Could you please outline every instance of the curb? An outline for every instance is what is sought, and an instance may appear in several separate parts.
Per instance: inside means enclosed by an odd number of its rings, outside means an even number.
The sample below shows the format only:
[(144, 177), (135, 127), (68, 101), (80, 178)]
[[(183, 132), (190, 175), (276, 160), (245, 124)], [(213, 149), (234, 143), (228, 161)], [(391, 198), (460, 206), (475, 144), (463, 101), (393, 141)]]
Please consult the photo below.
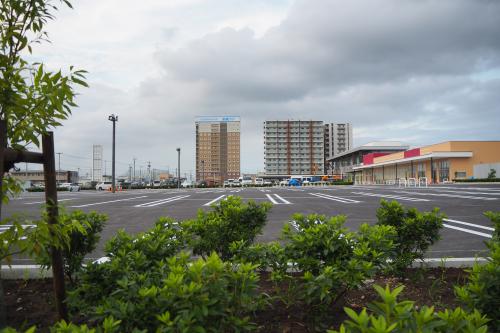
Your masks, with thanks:
[[(3, 266), (0, 275), (2, 279), (10, 280), (15, 279), (35, 279), (52, 278), (52, 270), (47, 270), (38, 265), (12, 265), (10, 266)], [(473, 257), (467, 257), (465, 258), (426, 258), (422, 261), (415, 261), (412, 266), (415, 268), (421, 267), (430, 268), (436, 267), (457, 268), (465, 268), (472, 267), (475, 263), (484, 264), (488, 262), (488, 258), (480, 257), (475, 258)]]

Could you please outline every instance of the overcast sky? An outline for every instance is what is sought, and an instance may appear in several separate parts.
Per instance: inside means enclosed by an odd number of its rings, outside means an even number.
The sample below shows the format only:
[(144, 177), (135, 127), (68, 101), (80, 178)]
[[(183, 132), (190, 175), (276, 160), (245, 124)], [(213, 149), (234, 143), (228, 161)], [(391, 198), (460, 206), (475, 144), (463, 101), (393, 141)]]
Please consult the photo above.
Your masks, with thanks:
[(182, 149), (182, 173), (194, 170), (195, 150), (194, 117), (198, 115), (241, 115), (241, 172), (263, 171), (263, 121), (270, 119), (322, 120), (326, 122), (349, 122), (353, 124), (355, 146), (375, 140), (399, 140), (414, 146), (449, 140), (500, 140), (500, 1), (490, 0), (218, 0), (74, 0), (74, 10), (63, 9), (47, 27), (53, 43), (35, 47), (36, 58), (54, 69), (75, 66), (89, 71), (88, 80), (91, 88), (79, 90), (78, 107), (55, 135), (57, 152), (62, 152), (61, 166), (65, 169), (81, 168), (83, 175), (90, 170), (92, 144), (103, 144), (105, 160), (111, 160), (111, 122), (106, 119), (113, 113), (119, 115), (117, 126), (117, 166), (119, 173), (125, 173), (133, 157), (137, 157), (137, 169), (150, 160), (153, 168), (176, 168), (176, 146)]

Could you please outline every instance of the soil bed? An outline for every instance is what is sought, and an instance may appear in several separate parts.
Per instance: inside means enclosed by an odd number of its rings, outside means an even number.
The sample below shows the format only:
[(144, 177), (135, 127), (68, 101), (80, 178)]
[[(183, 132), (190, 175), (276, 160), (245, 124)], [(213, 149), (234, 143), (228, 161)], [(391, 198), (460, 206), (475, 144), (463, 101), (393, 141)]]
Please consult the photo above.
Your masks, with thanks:
[[(344, 305), (358, 311), (377, 298), (372, 285), (377, 284), (383, 286), (388, 285), (393, 288), (404, 283), (405, 288), (399, 300), (413, 300), (418, 306), (433, 305), (438, 311), (447, 308), (454, 308), (460, 305), (454, 295), (454, 285), (461, 285), (465, 282), (467, 274), (463, 269), (455, 268), (433, 268), (431, 269), (410, 269), (405, 276), (410, 277), (403, 280), (389, 276), (378, 276), (366, 283), (361, 289), (348, 292), (339, 302), (332, 307), (327, 315), (328, 321), (321, 323), (335, 329), (347, 318), (343, 309)], [(20, 329), (26, 329), (34, 324), (39, 328), (38, 332), (48, 332), (48, 327), (54, 323), (56, 319), (55, 307), (53, 299), (51, 278), (41, 280), (3, 280), (6, 297), (7, 315), (7, 325)], [(294, 304), (287, 306), (281, 300), (271, 299), (269, 309), (256, 313), (252, 321), (258, 325), (258, 332), (314, 332), (313, 324), (307, 317), (302, 304)], [(268, 273), (261, 274), (260, 292), (273, 295), (273, 285), (268, 282)]]

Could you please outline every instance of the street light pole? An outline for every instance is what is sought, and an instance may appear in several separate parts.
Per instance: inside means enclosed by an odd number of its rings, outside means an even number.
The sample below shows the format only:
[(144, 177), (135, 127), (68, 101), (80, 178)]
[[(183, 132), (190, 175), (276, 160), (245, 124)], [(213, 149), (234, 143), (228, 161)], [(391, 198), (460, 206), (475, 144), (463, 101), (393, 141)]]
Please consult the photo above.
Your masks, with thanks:
[(177, 175), (178, 189), (180, 189), (180, 154), (181, 148), (178, 148), (176, 149), (178, 153), (178, 162)]
[(118, 120), (118, 116), (113, 114), (108, 117), (108, 120), (112, 121), (113, 123), (112, 146), (112, 193), (115, 193), (116, 189), (115, 178), (115, 137), (116, 127), (116, 123)]

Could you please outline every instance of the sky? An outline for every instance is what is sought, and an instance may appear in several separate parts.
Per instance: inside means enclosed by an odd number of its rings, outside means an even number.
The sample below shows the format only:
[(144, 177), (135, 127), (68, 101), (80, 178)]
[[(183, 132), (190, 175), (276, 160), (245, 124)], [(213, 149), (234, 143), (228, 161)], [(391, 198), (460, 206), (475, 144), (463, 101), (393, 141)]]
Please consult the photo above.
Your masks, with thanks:
[[(73, 9), (61, 9), (47, 27), (51, 43), (35, 46), (33, 60), (44, 62), (51, 69), (67, 69), (70, 65), (87, 70), (89, 87), (80, 89), (73, 115), (55, 130), (56, 151), (61, 153), (61, 169), (80, 170), (83, 175), (90, 172), (92, 144), (104, 145), (104, 159), (110, 161), (112, 124), (108, 119), (109, 114), (117, 114), (117, 172), (123, 175), (136, 157), (136, 168), (145, 170), (148, 160), (153, 168), (175, 170), (177, 163), (177, 147), (181, 148), (181, 172), (189, 174), (195, 170), (195, 136), (194, 117), (202, 115), (241, 115), (241, 172), (252, 173), (263, 170), (263, 121), (274, 119), (322, 120), (326, 122), (350, 122), (354, 127), (354, 146), (372, 141), (395, 140), (417, 146), (449, 140), (500, 140), (500, 1), (487, 0), (156, 0), (73, 0)], [(108, 174), (111, 163), (106, 162)]]

